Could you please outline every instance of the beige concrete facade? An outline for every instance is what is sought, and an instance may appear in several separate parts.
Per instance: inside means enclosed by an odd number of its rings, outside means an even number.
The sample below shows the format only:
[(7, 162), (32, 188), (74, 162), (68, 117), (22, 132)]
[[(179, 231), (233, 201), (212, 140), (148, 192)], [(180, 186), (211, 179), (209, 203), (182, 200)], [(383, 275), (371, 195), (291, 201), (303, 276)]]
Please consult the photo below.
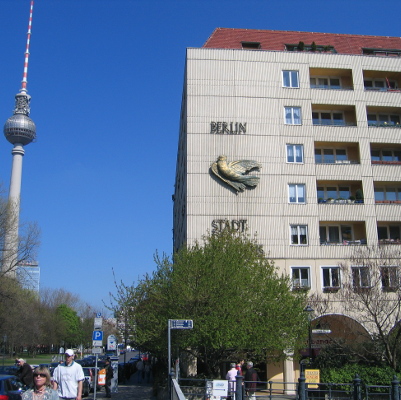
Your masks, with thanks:
[[(356, 246), (370, 246), (386, 242), (398, 244), (401, 227), (401, 94), (401, 58), (327, 53), (280, 51), (259, 51), (236, 49), (191, 48), (187, 50), (174, 201), (174, 247), (178, 248), (184, 243), (192, 243), (206, 233), (229, 225), (240, 229), (245, 227), (250, 234), (257, 234), (257, 240), (282, 271), (293, 277), (295, 285), (309, 287), (312, 292), (321, 292), (328, 283), (323, 280), (323, 268), (333, 266), (350, 256)], [(262, 168), (251, 173), (260, 177), (259, 186), (237, 193), (210, 173), (210, 166), (221, 155), (226, 155), (228, 161), (254, 160), (262, 164)], [(211, 124), (218, 122), (246, 124), (246, 132), (239, 134), (212, 132)], [(284, 87), (283, 71), (293, 71), (299, 79), (295, 87)], [(289, 123), (288, 109), (300, 115)], [(356, 200), (358, 190), (363, 191), (363, 201)], [(318, 85), (319, 79), (328, 79), (329, 85)], [(291, 158), (291, 150), (300, 156), (299, 161)]]

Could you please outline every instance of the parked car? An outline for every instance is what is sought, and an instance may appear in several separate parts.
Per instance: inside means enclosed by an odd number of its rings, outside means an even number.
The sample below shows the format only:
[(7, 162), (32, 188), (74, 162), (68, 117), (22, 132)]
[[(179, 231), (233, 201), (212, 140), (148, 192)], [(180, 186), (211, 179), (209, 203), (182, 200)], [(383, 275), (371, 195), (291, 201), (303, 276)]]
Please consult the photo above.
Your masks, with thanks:
[(86, 397), (89, 396), (90, 390), (91, 392), (89, 382), (87, 379), (84, 379), (83, 383), (82, 392), (82, 397)]
[[(95, 368), (89, 367), (83, 367), (83, 369), (85, 377), (85, 381), (88, 381), (89, 389), (90, 393), (91, 392), (94, 390), (95, 372)], [(101, 388), (101, 386), (99, 385), (97, 385), (97, 390), (98, 392)]]
[(21, 396), (24, 391), (28, 389), (16, 376), (8, 375), (0, 375), (0, 400), (21, 400)]

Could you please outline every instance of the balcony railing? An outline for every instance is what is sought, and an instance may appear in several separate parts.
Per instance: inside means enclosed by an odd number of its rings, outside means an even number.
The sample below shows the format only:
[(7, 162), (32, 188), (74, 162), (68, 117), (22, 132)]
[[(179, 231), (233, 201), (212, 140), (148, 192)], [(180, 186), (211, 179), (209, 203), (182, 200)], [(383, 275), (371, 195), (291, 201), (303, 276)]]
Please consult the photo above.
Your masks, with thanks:
[(391, 161), (377, 160), (373, 160), (372, 159), (371, 164), (386, 165), (401, 165), (401, 161)]
[(355, 122), (336, 121), (328, 120), (315, 120), (314, 118), (313, 123), (313, 125), (318, 126), (326, 126), (345, 127), (353, 127), (357, 126), (357, 123)]
[(376, 199), (375, 204), (400, 204), (401, 206), (401, 200), (377, 200)]
[(397, 88), (379, 87), (365, 87), (363, 88), (367, 91), (373, 91), (390, 92), (401, 92), (401, 90)]
[(401, 128), (401, 124), (399, 123), (382, 122), (368, 121), (368, 126), (371, 127), (376, 127), (393, 128)]
[(401, 245), (401, 240), (399, 239), (379, 239), (378, 244), (381, 245)]
[[(327, 160), (316, 160), (315, 158), (315, 163), (318, 164), (360, 164), (360, 161), (358, 160), (349, 160), (351, 159), (343, 160), (333, 160), (335, 159)], [(401, 165), (401, 162), (400, 163)]]
[(362, 245), (366, 245), (367, 243), (366, 239), (361, 239), (357, 240), (344, 240), (341, 242), (337, 242), (323, 241), (319, 244), (322, 246), (343, 246), (354, 245), (352, 246), (358, 245), (356, 246)]
[(332, 90), (354, 90), (353, 86), (337, 86), (323, 85), (319, 85), (311, 84), (310, 87), (311, 89), (315, 89)]
[(328, 199), (318, 198), (318, 203), (321, 204), (363, 204), (365, 200), (361, 199)]

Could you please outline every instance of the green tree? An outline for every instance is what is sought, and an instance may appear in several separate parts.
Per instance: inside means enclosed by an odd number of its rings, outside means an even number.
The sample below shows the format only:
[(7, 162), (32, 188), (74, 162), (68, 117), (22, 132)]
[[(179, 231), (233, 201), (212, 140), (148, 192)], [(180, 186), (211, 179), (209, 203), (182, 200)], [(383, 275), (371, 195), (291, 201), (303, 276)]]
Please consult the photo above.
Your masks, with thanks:
[(64, 304), (62, 304), (57, 307), (56, 312), (58, 322), (60, 327), (59, 331), (61, 334), (61, 340), (69, 347), (75, 347), (81, 343), (81, 326), (80, 319), (77, 314), (76, 311)]
[(130, 298), (128, 306), (133, 310), (134, 320), (129, 323), (136, 328), (136, 345), (162, 356), (166, 356), (167, 340), (167, 319), (193, 319), (194, 329), (187, 331), (175, 331), (172, 336), (174, 349), (191, 353), (203, 366), (208, 375), (217, 375), (220, 361), (237, 358), (241, 354), (246, 355), (254, 360), (266, 361), (267, 356), (277, 360), (284, 358), (287, 350), (291, 349), (296, 351), (304, 346), (305, 332), (307, 332), (306, 317), (303, 311), (305, 304), (305, 294), (291, 291), (291, 282), (287, 276), (280, 276), (274, 264), (265, 257), (260, 245), (245, 235), (223, 230), (220, 234), (204, 236), (202, 244), (197, 242), (192, 246), (184, 247), (175, 254), (172, 260), (165, 256), (154, 256), (158, 269), (151, 275), (147, 275), (134, 286), (125, 288), (125, 299)]

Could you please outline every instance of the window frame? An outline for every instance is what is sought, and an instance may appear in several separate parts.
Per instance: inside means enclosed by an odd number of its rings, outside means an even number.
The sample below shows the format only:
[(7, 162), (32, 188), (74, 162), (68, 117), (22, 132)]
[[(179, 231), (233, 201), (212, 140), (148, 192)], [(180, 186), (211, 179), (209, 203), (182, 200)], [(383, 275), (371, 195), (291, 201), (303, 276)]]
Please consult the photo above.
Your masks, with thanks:
[[(354, 234), (353, 227), (350, 225), (334, 224), (329, 224), (327, 225), (323, 225), (319, 226), (319, 230), (320, 242), (321, 244), (334, 243), (342, 243), (352, 241), (354, 240)], [(338, 241), (333, 240), (329, 240), (333, 237), (330, 236), (330, 230), (334, 229), (338, 230), (337, 231)], [(352, 237), (346, 238), (346, 234), (345, 230), (350, 230), (350, 236)], [(322, 232), (323, 228), (325, 231), (324, 238), (321, 237)]]
[[(367, 113), (367, 120), (368, 126), (376, 127), (391, 126), (401, 126), (401, 114), (397, 114), (377, 113), (376, 113), (371, 112)], [(392, 121), (392, 120), (395, 116), (398, 121)], [(375, 116), (375, 120), (373, 122), (372, 116)], [(386, 120), (384, 120), (384, 117), (386, 117)]]
[[(340, 111), (332, 110), (319, 110), (317, 111), (312, 111), (312, 124), (316, 126), (344, 126), (346, 125), (345, 116), (344, 112), (339, 110)], [(330, 123), (322, 123), (322, 121), (328, 121), (328, 119), (326, 118), (322, 118), (322, 114), (330, 114)], [(334, 114), (341, 114), (341, 119), (334, 119)], [(313, 115), (317, 113), (318, 115), (319, 113), (319, 118), (315, 118)], [(341, 121), (341, 123), (334, 123), (337, 121)], [(317, 120), (319, 122), (314, 122)]]
[[(343, 199), (348, 200), (351, 195), (351, 186), (334, 184), (333, 185), (329, 185), (325, 184), (327, 185), (320, 185), (316, 187), (317, 195), (319, 199), (320, 197), (325, 200), (328, 200), (329, 198), (336, 199), (342, 198)], [(341, 192), (340, 188), (348, 188), (348, 197), (345, 198), (340, 196)], [(328, 188), (335, 188), (336, 192), (336, 197), (334, 197), (328, 196), (327, 191), (328, 193)], [(323, 189), (323, 192), (324, 196), (319, 196), (319, 190)]]
[[(361, 266), (356, 265), (352, 266), (351, 265), (351, 270), (352, 284), (354, 289), (367, 289), (371, 288), (371, 277), (369, 267), (365, 266)], [(356, 274), (356, 271), (358, 271), (358, 274)], [(357, 283), (356, 281), (356, 277), (358, 281)], [(366, 282), (362, 282), (365, 280), (366, 278)], [(363, 274), (360, 273), (363, 272)]]
[[(304, 164), (304, 145), (302, 144), (297, 144), (287, 143), (286, 146), (286, 162), (292, 164)], [(289, 149), (292, 148), (293, 153), (293, 157), (294, 161), (290, 161), (289, 158)], [(301, 161), (298, 161), (296, 160), (298, 152), (297, 151), (297, 147), (299, 147), (300, 151)]]
[[(282, 70), (282, 84), (283, 88), (300, 88), (299, 75), (299, 70)], [(286, 85), (286, 80), (285, 76), (287, 72), (288, 74), (288, 79), (289, 85)], [(293, 73), (297, 74), (296, 75), (296, 82), (294, 85), (293, 78)]]
[[(291, 266), (291, 272), (292, 288), (293, 290), (302, 289), (310, 289), (311, 287), (311, 270), (310, 266)], [(307, 276), (307, 278), (306, 279), (302, 277), (302, 272), (306, 272)], [(298, 277), (294, 277), (294, 275), (297, 271)], [(305, 282), (303, 284), (303, 281), (307, 281)], [(294, 282), (298, 282), (297, 284)]]
[[(393, 186), (382, 186), (378, 187), (374, 187), (374, 196), (375, 202), (380, 201), (401, 201), (401, 187)], [(394, 193), (396, 198), (392, 199), (388, 199), (387, 193)], [(382, 199), (378, 199), (376, 195), (376, 193), (380, 193), (384, 194)], [(394, 191), (391, 190), (395, 189), (394, 190)]]
[[(308, 225), (306, 224), (291, 224), (290, 227), (290, 245), (295, 246), (307, 246), (309, 245), (308, 234)], [(293, 232), (294, 227), (295, 229), (296, 227), (296, 234), (297, 242), (296, 242), (292, 239), (296, 236)], [(302, 229), (304, 229), (305, 233), (302, 232)], [(304, 243), (302, 243), (304, 239), (305, 239)]]
[[(318, 76), (312, 75), (314, 76), (310, 76), (310, 88), (315, 89), (323, 89), (338, 90), (343, 88), (342, 84), (341, 77), (333, 76)], [(318, 80), (320, 80), (321, 79), (327, 79), (327, 85), (320, 85)], [(332, 81), (333, 79), (337, 79), (339, 81), (339, 85), (332, 85), (331, 79)], [(311, 79), (315, 79), (316, 84), (312, 84)]]
[[(329, 289), (337, 289), (341, 288), (341, 271), (339, 266), (338, 265), (336, 266), (321, 266), (322, 286), (322, 290)], [(329, 285), (325, 285), (325, 271), (328, 271)], [(337, 274), (337, 278), (333, 278), (333, 274), (334, 270)], [(337, 279), (337, 284), (335, 284), (335, 279)]]
[[(301, 126), (302, 124), (302, 110), (300, 106), (284, 106), (284, 121), (285, 125), (290, 125)], [(296, 113), (295, 114), (296, 109), (299, 113), (299, 114), (298, 118), (295, 117)], [(289, 119), (288, 120), (287, 116), (289, 112), (291, 114)], [(295, 121), (297, 121), (297, 119), (299, 119), (299, 123)]]
[[(394, 291), (400, 287), (400, 273), (399, 268), (401, 268), (397, 265), (382, 265), (384, 266), (379, 266), (380, 272), (380, 277), (383, 291)], [(384, 270), (387, 270), (385, 275)], [(390, 275), (388, 272), (390, 272), (391, 271)]]
[[(328, 164), (343, 163), (343, 162), (348, 160), (348, 153), (346, 148), (315, 148), (314, 150), (315, 164)], [(333, 156), (333, 162), (328, 161), (330, 160), (325, 161), (325, 156), (324, 152), (326, 151), (333, 151), (332, 158)], [(322, 161), (318, 162), (316, 158), (317, 154), (315, 153), (320, 152), (319, 157), (320, 157)], [(345, 152), (345, 158), (343, 158), (344, 154), (336, 154), (341, 151), (341, 152)], [(327, 154), (326, 157), (327, 159)]]
[[(292, 184), (288, 184), (288, 200), (289, 204), (306, 204), (306, 185), (303, 183), (290, 183)], [(295, 196), (294, 197), (295, 201), (291, 201), (292, 196), (291, 195), (291, 187), (294, 187), (295, 192)], [(301, 186), (303, 190), (303, 201), (298, 200), (302, 197), (302, 196), (299, 195), (299, 188), (301, 188)]]

